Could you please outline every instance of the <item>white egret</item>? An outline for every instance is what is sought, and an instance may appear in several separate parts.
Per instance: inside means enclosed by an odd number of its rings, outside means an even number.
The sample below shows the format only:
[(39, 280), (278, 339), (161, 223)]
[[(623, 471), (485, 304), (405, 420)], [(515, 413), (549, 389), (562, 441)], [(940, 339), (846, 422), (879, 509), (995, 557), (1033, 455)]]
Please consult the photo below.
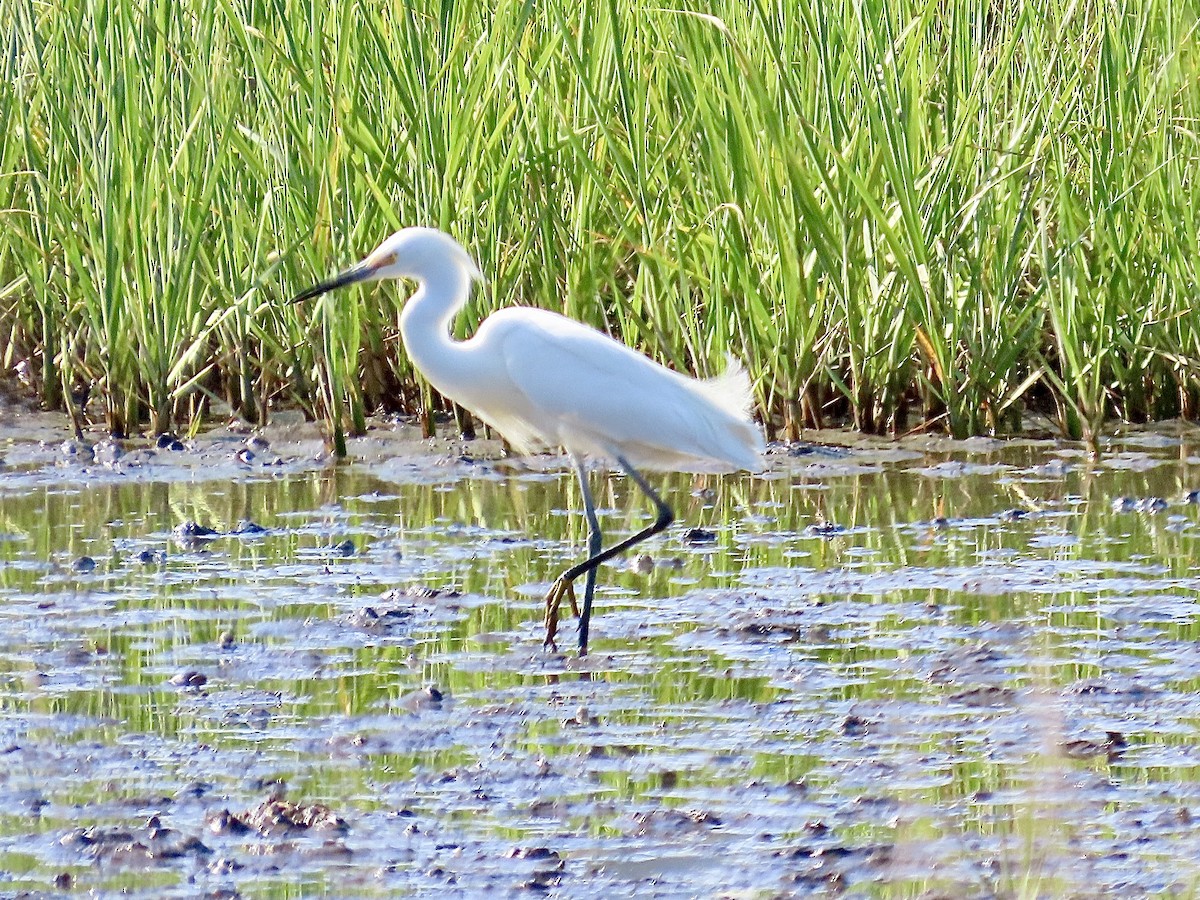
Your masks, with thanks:
[[(450, 336), (451, 321), (467, 302), (472, 279), (483, 279), (470, 254), (449, 235), (431, 228), (409, 227), (392, 234), (358, 264), (292, 298), (295, 303), (356, 282), (406, 278), (418, 283), (400, 315), (401, 337), (412, 362), (436, 390), (478, 416), (523, 451), (560, 446), (571, 456), (580, 482), (589, 531), (588, 558), (562, 572), (545, 598), (546, 647), (554, 647), (560, 606), (566, 598), (579, 619), (579, 654), (586, 654), (597, 566), (671, 525), (673, 513), (638, 470), (721, 471), (761, 469), (762, 435), (750, 416), (750, 379), (732, 356), (725, 374), (702, 381), (675, 372), (596, 330), (554, 312), (532, 307), (504, 307), (485, 319), (471, 338), (459, 342)], [(658, 513), (654, 523), (605, 550), (584, 463), (587, 457), (615, 461), (654, 504)], [(582, 574), (586, 577), (582, 611), (577, 604), (572, 583)]]

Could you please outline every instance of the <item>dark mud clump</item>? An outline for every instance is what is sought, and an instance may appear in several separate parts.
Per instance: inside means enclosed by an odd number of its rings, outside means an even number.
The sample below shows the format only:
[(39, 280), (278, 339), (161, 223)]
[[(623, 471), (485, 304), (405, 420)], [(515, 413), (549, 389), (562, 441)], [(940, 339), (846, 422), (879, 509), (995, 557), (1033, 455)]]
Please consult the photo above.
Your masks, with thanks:
[(209, 830), (215, 834), (244, 834), (252, 832), (268, 837), (277, 837), (312, 831), (328, 832), (342, 834), (347, 831), (347, 823), (326, 806), (319, 804), (300, 804), (277, 798), (268, 798), (258, 805), (241, 813), (232, 813), (227, 810), (222, 810), (211, 817), (207, 823)]

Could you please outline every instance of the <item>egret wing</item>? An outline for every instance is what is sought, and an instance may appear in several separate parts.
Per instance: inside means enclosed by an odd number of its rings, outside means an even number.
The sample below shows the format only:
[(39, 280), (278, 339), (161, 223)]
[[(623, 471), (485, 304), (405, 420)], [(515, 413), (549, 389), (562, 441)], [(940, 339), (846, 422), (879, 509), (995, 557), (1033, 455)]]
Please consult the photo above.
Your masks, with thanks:
[(672, 371), (599, 332), (557, 314), (533, 311), (505, 330), (500, 341), (506, 371), (533, 426), (549, 441), (574, 451), (611, 456), (619, 453), (634, 464), (656, 468), (694, 468), (706, 461), (734, 461), (721, 445), (728, 442), (728, 429), (745, 425), (709, 400), (694, 380)]

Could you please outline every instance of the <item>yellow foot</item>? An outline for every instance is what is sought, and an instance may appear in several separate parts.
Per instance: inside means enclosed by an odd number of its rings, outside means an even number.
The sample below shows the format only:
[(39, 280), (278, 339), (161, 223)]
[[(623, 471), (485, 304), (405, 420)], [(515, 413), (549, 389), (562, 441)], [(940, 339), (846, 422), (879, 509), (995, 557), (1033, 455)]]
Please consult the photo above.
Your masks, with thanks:
[(577, 618), (580, 614), (575, 595), (572, 582), (560, 576), (553, 584), (546, 597), (545, 621), (546, 631), (544, 646), (556, 651), (557, 647), (555, 640), (559, 618), (560, 607), (564, 598), (568, 599), (572, 611)]

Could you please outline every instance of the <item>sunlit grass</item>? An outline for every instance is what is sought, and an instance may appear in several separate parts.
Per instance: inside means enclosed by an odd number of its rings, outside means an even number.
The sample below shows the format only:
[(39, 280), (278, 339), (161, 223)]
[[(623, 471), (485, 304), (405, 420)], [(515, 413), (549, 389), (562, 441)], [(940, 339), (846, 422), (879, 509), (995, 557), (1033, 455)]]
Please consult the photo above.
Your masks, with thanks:
[(1093, 440), (1106, 421), (1197, 415), (1200, 320), (1194, 312), (1198, 89), (1193, 10), (1176, 0), (1032, 4), (870, 2), (834, 9), (820, 3), (716, 2), (692, 11), (631, 0), (418, 4), (71, 2), (0, 1), (5, 31), (0, 60), (0, 359), (7, 370), (26, 360), (35, 386), (50, 407), (74, 407), (70, 397), (89, 385), (113, 431), (191, 428), (218, 409), (261, 421), (274, 406), (295, 404), (335, 424), (334, 437), (361, 431), (372, 409), (426, 410), (435, 399), (414, 375), (395, 336), (397, 293), (371, 289), (304, 307), (284, 306), (285, 297), (367, 250), (399, 224), (426, 223), (452, 231), (478, 256), (491, 284), (465, 317), (462, 334), (494, 307), (518, 301), (557, 309), (609, 330), (668, 364), (706, 374), (720, 370), (727, 350), (743, 356), (754, 376), (759, 413), (774, 436), (842, 418), (871, 433), (937, 426), (958, 436), (1015, 430), (1029, 406), (1050, 411), (1066, 434)]

